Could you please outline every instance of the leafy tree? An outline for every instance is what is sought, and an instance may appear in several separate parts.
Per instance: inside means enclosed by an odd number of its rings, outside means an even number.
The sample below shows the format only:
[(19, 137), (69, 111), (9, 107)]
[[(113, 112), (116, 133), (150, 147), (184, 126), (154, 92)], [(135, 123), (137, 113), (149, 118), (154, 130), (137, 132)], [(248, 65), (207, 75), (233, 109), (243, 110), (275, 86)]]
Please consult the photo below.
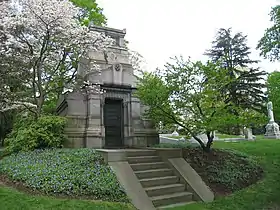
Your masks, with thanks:
[[(83, 58), (88, 62), (84, 63), (79, 63), (79, 65), (86, 65), (87, 71), (99, 71), (98, 67), (94, 64), (88, 56), (88, 51), (103, 51), (113, 43), (111, 39), (100, 33), (92, 31), (87, 26), (82, 26), (78, 23), (76, 18), (79, 14), (80, 10), (67, 0), (26, 0), (21, 2), (21, 8), (12, 8), (10, 2), (0, 2), (0, 57), (5, 58), (1, 64), (0, 68), (1, 72), (1, 77), (5, 78), (5, 83), (0, 85), (0, 91), (2, 98), (0, 109), (8, 109), (15, 106), (24, 105), (31, 107), (36, 117), (40, 116), (42, 112), (42, 108), (46, 100), (51, 98), (54, 94), (59, 95), (67, 88), (72, 88), (75, 83), (73, 79), (76, 75), (80, 58)], [(16, 88), (17, 80), (22, 82), (26, 90), (23, 91), (22, 88)], [(16, 97), (9, 97), (11, 95)]]
[[(184, 61), (183, 58), (175, 58), (173, 63), (167, 63), (164, 69), (151, 73), (144, 73), (139, 79), (138, 88), (136, 94), (141, 100), (143, 104), (149, 106), (147, 113), (156, 123), (163, 122), (166, 124), (176, 124), (182, 128), (199, 142), (204, 151), (209, 151), (213, 141), (213, 132), (224, 126), (234, 125), (238, 124), (247, 125), (252, 122), (259, 123), (262, 119), (262, 115), (252, 110), (247, 109), (245, 110), (235, 106), (232, 102), (224, 103), (222, 91), (225, 86), (232, 82), (232, 78), (228, 76), (228, 70), (211, 62), (204, 64), (200, 62), (191, 62), (190, 60)], [(206, 133), (208, 140), (206, 144), (197, 136), (202, 133)], [(238, 112), (238, 116), (234, 115), (228, 110)]]
[(78, 16), (79, 19), (82, 23), (83, 24), (87, 26), (91, 23), (101, 26), (106, 25), (107, 21), (107, 19), (103, 13), (103, 9), (99, 7), (95, 0), (72, 0), (70, 1), (74, 3), (73, 4), (80, 8), (80, 12)]
[(250, 108), (254, 109), (258, 111), (263, 111), (264, 106), (263, 104), (266, 99), (263, 90), (265, 88), (265, 84), (261, 82), (266, 74), (266, 72), (262, 71), (258, 68), (254, 68), (250, 67), (251, 64), (258, 63), (258, 61), (253, 60), (249, 57), (251, 53), (250, 49), (247, 45), (247, 36), (245, 36), (240, 32), (233, 35), (231, 28), (227, 29), (221, 28), (218, 32), (216, 37), (212, 44), (212, 48), (206, 51), (205, 55), (209, 56), (212, 61), (215, 62), (219, 61), (222, 65), (228, 71), (228, 75), (232, 78), (234, 78), (231, 83), (228, 84), (223, 91), (224, 93), (226, 103), (232, 102), (234, 104), (243, 108)]
[(268, 96), (269, 100), (272, 101), (273, 105), (273, 109), (274, 109), (275, 120), (280, 121), (280, 72), (275, 72), (277, 71), (270, 73), (267, 80)]
[(271, 12), (270, 13), (270, 19), (273, 24), (273, 26), (269, 28), (266, 29), (264, 34), (262, 38), (260, 40), (257, 46), (257, 48), (261, 51), (260, 55), (267, 59), (269, 59), (273, 61), (279, 60), (280, 56), (280, 5), (276, 5), (278, 6), (273, 7)]

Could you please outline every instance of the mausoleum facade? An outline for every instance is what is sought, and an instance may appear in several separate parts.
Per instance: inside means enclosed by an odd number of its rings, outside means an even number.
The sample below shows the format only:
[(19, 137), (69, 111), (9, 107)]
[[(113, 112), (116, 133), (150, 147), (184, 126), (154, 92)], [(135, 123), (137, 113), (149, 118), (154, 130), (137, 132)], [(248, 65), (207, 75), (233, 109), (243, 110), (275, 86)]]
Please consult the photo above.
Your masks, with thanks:
[(133, 148), (150, 146), (159, 143), (159, 139), (158, 134), (151, 120), (145, 118), (144, 113), (146, 108), (135, 95), (136, 85), (136, 78), (134, 75), (132, 66), (127, 49), (124, 42), (125, 30), (121, 30), (96, 26), (92, 26), (92, 30), (104, 32), (116, 41), (116, 44), (109, 49), (107, 53), (101, 52), (91, 52), (89, 57), (95, 61), (100, 67), (101, 72), (94, 71), (89, 74), (85, 73), (91, 62), (85, 59), (80, 61), (78, 75), (95, 84), (98, 84), (98, 91), (90, 91), (78, 89), (72, 92), (68, 92), (60, 97), (57, 107), (57, 113), (61, 116), (67, 117), (68, 122), (65, 133), (69, 139), (65, 147), (81, 148), (79, 147), (98, 148), (126, 148), (131, 147)]

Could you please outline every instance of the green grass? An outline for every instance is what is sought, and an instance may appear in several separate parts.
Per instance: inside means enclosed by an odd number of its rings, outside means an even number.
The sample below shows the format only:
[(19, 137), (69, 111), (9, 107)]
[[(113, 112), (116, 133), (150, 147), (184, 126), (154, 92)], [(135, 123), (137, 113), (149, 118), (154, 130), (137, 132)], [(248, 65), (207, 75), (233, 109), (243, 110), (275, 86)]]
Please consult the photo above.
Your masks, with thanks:
[(230, 196), (218, 199), (213, 202), (208, 204), (200, 203), (193, 204), (186, 206), (182, 207), (172, 208), (174, 210), (181, 210), (185, 209), (192, 210), (256, 210), (265, 210), (271, 207), (280, 206), (280, 201), (279, 197), (280, 193), (280, 140), (273, 140), (259, 139), (255, 142), (251, 142), (245, 141), (233, 143), (219, 142), (215, 142), (214, 146), (217, 148), (225, 148), (234, 149), (248, 154), (254, 157), (262, 166), (264, 170), (265, 174), (264, 179), (253, 185), (249, 187), (234, 193)]
[(223, 134), (217, 133), (216, 136), (217, 137), (220, 139), (233, 138), (241, 138), (241, 136), (239, 135), (235, 135)]
[[(183, 210), (185, 209), (192, 210), (265, 210), (280, 205), (280, 201), (279, 197), (280, 193), (280, 140), (269, 140), (259, 139), (255, 142), (249, 142), (245, 141), (233, 143), (219, 142), (215, 142), (214, 147), (219, 148), (225, 148), (234, 149), (248, 154), (255, 158), (263, 167), (265, 172), (265, 176), (263, 180), (254, 185), (253, 185), (248, 188), (236, 192), (230, 196), (216, 200), (214, 202), (207, 204), (201, 203), (197, 203), (181, 207), (173, 208), (173, 210)], [(1, 210), (34, 209), (96, 209), (100, 210), (105, 209), (133, 209), (132, 207), (125, 204), (102, 202), (95, 202), (76, 200), (63, 200), (39, 196), (32, 196), (17, 192), (16, 190), (4, 187), (0, 187), (0, 202)]]
[(0, 186), (0, 209), (3, 210), (81, 210), (94, 210), (92, 209), (101, 210), (130, 210), (135, 209), (131, 205), (119, 203), (101, 202), (85, 201), (79, 200), (61, 199), (57, 199), (49, 197), (41, 196), (34, 196), (28, 195), (6, 187)]

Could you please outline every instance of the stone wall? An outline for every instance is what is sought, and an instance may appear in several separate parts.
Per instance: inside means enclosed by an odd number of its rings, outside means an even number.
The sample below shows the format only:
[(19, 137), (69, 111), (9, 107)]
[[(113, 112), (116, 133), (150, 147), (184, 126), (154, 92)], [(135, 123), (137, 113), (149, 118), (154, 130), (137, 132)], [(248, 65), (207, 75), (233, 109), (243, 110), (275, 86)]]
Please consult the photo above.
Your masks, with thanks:
[(103, 148), (105, 144), (105, 131), (103, 119), (104, 115), (103, 111), (106, 98), (118, 98), (123, 100), (124, 112), (124, 146), (133, 147), (144, 147), (152, 145), (159, 142), (158, 134), (149, 120), (143, 118), (144, 108), (141, 104), (139, 99), (133, 96), (133, 88), (135, 85), (135, 77), (133, 74), (133, 69), (128, 56), (128, 51), (123, 42), (125, 31), (121, 30), (94, 26), (92, 30), (104, 32), (116, 40), (116, 45), (111, 47), (105, 55), (104, 52), (97, 52), (89, 51), (89, 57), (101, 68), (101, 74), (96, 71), (88, 72), (92, 64), (91, 60), (83, 59), (80, 60), (78, 71), (79, 78), (83, 78), (95, 84), (99, 84), (104, 92), (103, 94), (88, 93), (77, 91), (65, 94), (59, 101), (57, 110), (59, 115), (68, 117), (68, 124), (65, 132), (69, 139), (67, 146), (72, 147), (86, 147)]

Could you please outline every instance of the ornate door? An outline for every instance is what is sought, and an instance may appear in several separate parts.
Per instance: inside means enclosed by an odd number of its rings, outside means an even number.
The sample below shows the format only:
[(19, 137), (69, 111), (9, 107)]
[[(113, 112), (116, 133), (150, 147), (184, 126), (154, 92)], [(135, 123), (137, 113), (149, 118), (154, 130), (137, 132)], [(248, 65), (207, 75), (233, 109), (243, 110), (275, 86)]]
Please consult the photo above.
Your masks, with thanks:
[(108, 148), (119, 148), (123, 147), (123, 135), (124, 127), (123, 118), (124, 114), (123, 109), (123, 100), (119, 99), (113, 99), (107, 98), (105, 101), (104, 112), (104, 116), (105, 136), (105, 147)]

